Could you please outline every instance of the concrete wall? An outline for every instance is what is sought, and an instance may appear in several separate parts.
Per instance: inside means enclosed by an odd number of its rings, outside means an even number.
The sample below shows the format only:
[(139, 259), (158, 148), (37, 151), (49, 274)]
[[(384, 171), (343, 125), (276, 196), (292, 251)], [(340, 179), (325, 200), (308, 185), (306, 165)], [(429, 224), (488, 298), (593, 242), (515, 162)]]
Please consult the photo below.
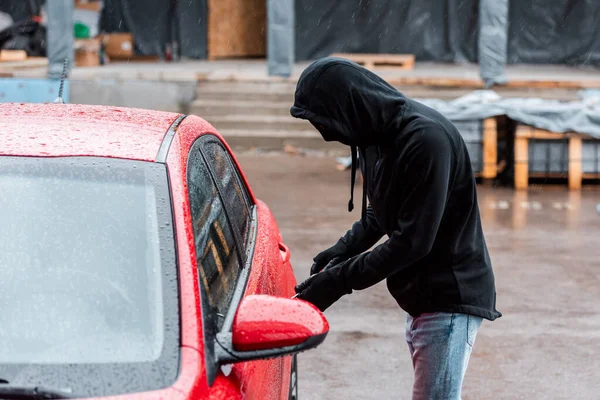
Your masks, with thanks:
[(121, 106), (187, 113), (190, 105), (196, 97), (196, 82), (177, 82), (107, 79), (99, 79), (97, 80), (71, 80), (70, 89), (70, 102), (83, 104), (106, 105)]

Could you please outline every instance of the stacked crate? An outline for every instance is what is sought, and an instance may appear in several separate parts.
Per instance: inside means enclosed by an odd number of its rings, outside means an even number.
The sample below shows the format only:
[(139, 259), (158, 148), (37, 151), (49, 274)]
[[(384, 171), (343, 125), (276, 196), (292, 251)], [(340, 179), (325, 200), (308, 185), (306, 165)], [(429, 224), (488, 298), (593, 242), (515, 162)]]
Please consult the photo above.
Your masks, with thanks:
[(489, 119), (475, 120), (452, 121), (459, 131), (466, 144), (475, 176), (485, 179), (492, 179), (496, 177), (497, 173), (498, 156), (497, 151), (497, 126), (495, 118), (487, 118)]
[(600, 139), (573, 132), (558, 133), (519, 124), (515, 133), (514, 151), (515, 167), (514, 185), (516, 189), (527, 189), (530, 177), (555, 178), (568, 178), (569, 189), (577, 190), (581, 188), (583, 180), (590, 179), (600, 179)]

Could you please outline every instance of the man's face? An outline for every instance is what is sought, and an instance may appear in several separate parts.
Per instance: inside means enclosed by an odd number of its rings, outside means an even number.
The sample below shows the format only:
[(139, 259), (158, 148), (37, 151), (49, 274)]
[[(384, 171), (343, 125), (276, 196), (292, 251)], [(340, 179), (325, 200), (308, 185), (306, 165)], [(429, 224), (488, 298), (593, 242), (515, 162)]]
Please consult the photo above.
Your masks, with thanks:
[(323, 138), (327, 142), (339, 142), (346, 145), (352, 145), (348, 141), (347, 137), (333, 129), (328, 128), (323, 125), (314, 123), (311, 121), (309, 122), (319, 131)]

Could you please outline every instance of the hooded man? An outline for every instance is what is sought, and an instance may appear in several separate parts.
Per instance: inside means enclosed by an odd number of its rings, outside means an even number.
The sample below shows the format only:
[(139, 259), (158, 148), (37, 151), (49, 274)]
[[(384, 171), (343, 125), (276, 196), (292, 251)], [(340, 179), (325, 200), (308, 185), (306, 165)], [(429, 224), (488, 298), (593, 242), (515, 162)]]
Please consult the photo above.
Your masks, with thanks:
[[(359, 162), (363, 178), (362, 217), (335, 245), (315, 256), (310, 278), (295, 287), (299, 298), (311, 302), (323, 311), (344, 295), (370, 287), (386, 279), (388, 289), (401, 308), (407, 312), (406, 337), (415, 372), (413, 399), (460, 399), (462, 383), (477, 332), (483, 319), (492, 321), (501, 316), (497, 309), (494, 276), (480, 221), (475, 181), (467, 148), (455, 126), (438, 112), (405, 96), (375, 74), (350, 61), (338, 58), (324, 58), (313, 63), (302, 73), (296, 88), (292, 116), (310, 121), (326, 141), (336, 141), (350, 146), (352, 155), (351, 196), (348, 208), (352, 210), (356, 167)], [(368, 252), (385, 234), (388, 240)]]

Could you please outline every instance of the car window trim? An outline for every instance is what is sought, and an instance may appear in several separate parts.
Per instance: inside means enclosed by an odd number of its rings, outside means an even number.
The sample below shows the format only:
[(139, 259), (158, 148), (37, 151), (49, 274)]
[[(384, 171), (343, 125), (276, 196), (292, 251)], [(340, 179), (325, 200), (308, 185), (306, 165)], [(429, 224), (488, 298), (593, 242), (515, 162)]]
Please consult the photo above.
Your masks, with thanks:
[[(229, 228), (234, 231), (234, 238), (238, 247), (237, 252), (241, 266), (236, 284), (233, 291), (221, 329), (217, 332), (208, 332), (207, 328), (211, 318), (219, 318), (221, 317), (209, 315), (213, 312), (208, 305), (199, 280), (198, 287), (200, 295), (200, 305), (202, 312), (202, 320), (203, 338), (205, 349), (205, 361), (208, 384), (212, 386), (220, 368), (214, 355), (214, 349), (217, 344), (217, 333), (231, 331), (236, 312), (245, 294), (251, 270), (257, 237), (258, 225), (258, 210), (256, 205), (252, 204), (246, 185), (242, 179), (230, 153), (227, 152), (231, 165), (240, 184), (244, 191), (250, 217), (248, 225), (248, 239), (244, 247), (246, 258), (243, 263), (242, 250), (240, 245), (239, 233), (233, 227), (229, 214), (228, 208), (223, 200), (222, 189), (215, 173), (202, 149), (205, 143), (215, 142), (222, 143), (217, 136), (210, 134), (203, 134), (192, 143), (188, 155), (188, 164), (193, 156), (197, 156), (193, 153), (197, 152), (201, 160), (208, 169), (209, 174), (217, 190), (217, 194), (223, 206)], [(189, 172), (186, 172), (186, 181), (189, 177)], [(186, 194), (189, 198), (189, 188)]]
[(236, 284), (221, 330), (221, 332), (230, 332), (232, 327), (234, 318), (240, 303), (245, 293), (251, 269), (253, 258), (256, 241), (257, 228), (258, 224), (257, 217), (257, 210), (255, 206), (252, 206), (251, 213), (250, 227), (248, 244), (246, 253), (247, 257)]
[[(206, 134), (201, 136), (198, 140), (202, 157), (216, 186), (218, 194), (223, 205), (230, 229), (233, 231), (237, 242), (239, 234), (234, 228), (229, 215), (230, 211), (227, 204), (223, 201), (224, 197), (222, 191), (221, 183), (217, 176), (204, 151), (205, 144), (215, 143), (222, 147), (228, 157), (228, 161), (238, 182), (244, 193), (244, 199), (250, 218), (248, 225), (248, 237), (247, 241), (244, 245), (246, 260), (241, 262), (242, 266), (225, 318), (220, 332), (227, 332), (231, 331), (235, 314), (244, 295), (252, 264), (256, 239), (258, 221), (257, 220), (257, 207), (251, 203), (246, 185), (242, 179), (237, 167), (233, 161), (232, 155), (217, 136), (210, 134)], [(238, 248), (238, 252), (242, 261), (243, 257), (242, 246), (239, 245), (243, 240), (239, 237)]]
[(202, 311), (205, 353), (205, 362), (208, 385), (212, 386), (215, 380), (219, 370), (219, 366), (213, 350), (218, 346), (217, 337), (217, 333), (226, 333), (231, 332), (235, 315), (246, 292), (247, 285), (252, 268), (253, 257), (256, 243), (258, 224), (257, 206), (252, 206), (248, 244), (246, 252), (248, 256), (244, 265), (240, 271), (221, 329), (208, 337), (206, 329), (206, 323), (210, 321), (211, 316), (207, 314), (212, 312), (200, 288), (201, 294), (200, 298)]
[(183, 114), (177, 117), (172, 123), (169, 127), (164, 136), (156, 156), (155, 162), (160, 163), (166, 164), (166, 162), (170, 147), (179, 126), (187, 116)]
[(230, 332), (234, 317), (240, 302), (244, 295), (254, 252), (257, 220), (256, 207), (248, 203), (248, 199), (246, 186), (239, 177), (239, 173), (229, 153), (223, 145), (223, 148), (226, 152), (229, 159), (228, 161), (239, 184), (246, 194), (245, 201), (250, 217), (248, 228), (248, 236), (247, 243), (241, 246), (243, 241), (240, 233), (234, 227), (231, 219), (229, 215), (231, 211), (224, 200), (223, 189), (221, 184), (203, 149), (206, 144), (211, 143), (216, 143), (222, 146), (222, 142), (216, 136), (208, 134), (199, 138), (200, 146), (200, 153), (212, 179), (217, 189), (217, 192), (223, 206), (227, 219), (230, 228), (234, 234), (234, 240), (236, 240), (237, 250), (241, 268), (222, 326), (221, 332)]
[(242, 188), (244, 192), (244, 199), (246, 204), (249, 211), (256, 204), (254, 204), (250, 195), (248, 189), (241, 176), (239, 170), (237, 166), (233, 161), (233, 156), (229, 150), (224, 145), (223, 141), (222, 141), (215, 135), (208, 133), (199, 138), (203, 141), (203, 146), (210, 143), (215, 143), (219, 145), (226, 152), (229, 157), (229, 162), (231, 166), (235, 172), (236, 178), (238, 182)]

